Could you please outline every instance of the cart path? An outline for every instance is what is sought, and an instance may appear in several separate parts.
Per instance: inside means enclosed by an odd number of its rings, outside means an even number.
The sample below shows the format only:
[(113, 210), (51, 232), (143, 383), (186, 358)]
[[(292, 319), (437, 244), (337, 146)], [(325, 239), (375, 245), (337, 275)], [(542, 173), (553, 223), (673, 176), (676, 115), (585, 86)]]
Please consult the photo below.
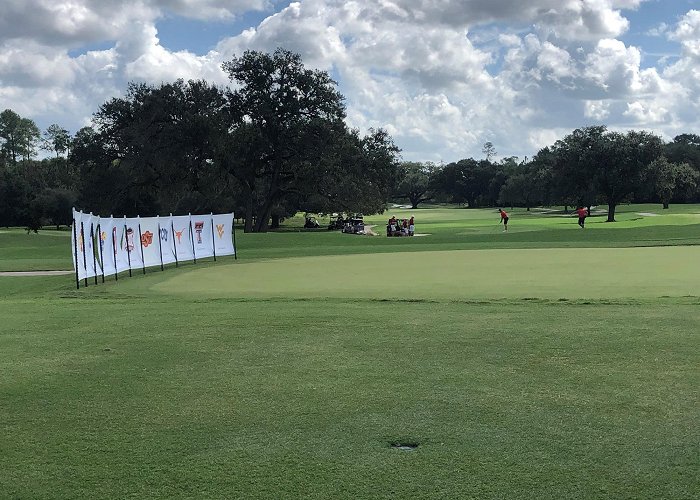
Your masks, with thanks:
[(0, 276), (10, 276), (15, 277), (20, 276), (45, 276), (66, 275), (75, 273), (71, 270), (56, 270), (54, 271), (0, 271)]

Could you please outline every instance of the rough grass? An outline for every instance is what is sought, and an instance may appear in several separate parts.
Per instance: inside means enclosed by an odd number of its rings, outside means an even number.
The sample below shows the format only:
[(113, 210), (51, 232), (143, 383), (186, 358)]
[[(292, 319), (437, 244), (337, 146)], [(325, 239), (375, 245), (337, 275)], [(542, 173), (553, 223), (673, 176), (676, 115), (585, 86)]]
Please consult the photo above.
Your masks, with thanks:
[[(0, 498), (660, 498), (687, 499), (700, 497), (699, 336), (698, 247), (642, 248), (657, 238), (663, 243), (692, 242), (698, 236), (697, 207), (683, 207), (668, 215), (632, 220), (653, 207), (635, 207), (620, 214), (620, 223), (578, 230), (574, 220), (514, 211), (509, 234), (491, 233), (498, 214), (438, 207), (415, 214), (425, 238), (401, 239), (293, 231), (264, 235), (241, 235), (239, 260), (223, 259), (125, 278), (76, 291), (71, 277), (0, 278)], [(0, 232), (0, 265), (20, 267), (23, 254), (57, 258), (58, 246), (17, 249), (24, 233), (8, 247)], [(394, 442), (418, 444), (412, 452), (391, 447)]]

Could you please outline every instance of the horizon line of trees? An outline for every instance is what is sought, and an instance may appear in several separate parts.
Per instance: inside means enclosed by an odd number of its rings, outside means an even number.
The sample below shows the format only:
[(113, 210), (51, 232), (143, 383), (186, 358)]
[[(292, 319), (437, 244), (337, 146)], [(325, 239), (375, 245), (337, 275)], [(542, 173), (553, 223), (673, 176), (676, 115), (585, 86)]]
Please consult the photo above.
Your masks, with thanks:
[[(370, 214), (383, 212), (389, 200), (407, 200), (415, 207), (427, 201), (452, 202), (470, 207), (559, 205), (574, 206), (608, 205), (608, 221), (614, 221), (616, 205), (628, 201), (662, 203), (700, 201), (700, 136), (683, 133), (667, 143), (654, 134), (631, 130), (623, 134), (598, 126), (577, 129), (529, 158), (508, 157), (496, 162), (496, 147), (488, 141), (483, 147), (484, 159), (469, 158), (443, 165), (400, 161), (400, 151), (386, 131), (370, 129), (365, 136), (345, 124), (345, 101), (327, 72), (306, 69), (299, 55), (279, 48), (272, 54), (249, 50), (222, 65), (233, 87), (220, 87), (202, 80), (177, 81), (156, 86), (130, 82), (124, 96), (109, 99), (94, 113), (92, 123), (72, 134), (56, 123), (42, 133), (33, 121), (7, 109), (0, 113), (0, 225), (35, 229), (45, 224), (69, 225), (72, 206), (97, 213), (127, 215), (235, 211), (247, 232), (262, 232), (278, 227), (281, 221), (299, 211), (313, 213), (350, 212)], [(39, 148), (52, 155), (36, 161)]]
[(664, 209), (671, 203), (700, 202), (700, 136), (693, 134), (682, 134), (665, 143), (659, 136), (647, 132), (631, 130), (625, 133), (608, 131), (605, 126), (591, 126), (577, 129), (551, 145), (542, 149), (532, 158), (507, 157), (497, 162), (491, 161), (496, 152), (491, 142), (484, 144), (485, 159), (468, 158), (442, 165), (426, 162), (402, 162), (400, 180), (393, 194), (394, 200), (407, 200), (414, 209), (421, 203), (430, 201), (462, 204), (471, 208), (504, 206), (529, 208), (537, 206), (589, 207), (602, 204), (608, 205), (607, 221), (614, 222), (616, 206), (623, 202), (646, 203), (660, 203)]

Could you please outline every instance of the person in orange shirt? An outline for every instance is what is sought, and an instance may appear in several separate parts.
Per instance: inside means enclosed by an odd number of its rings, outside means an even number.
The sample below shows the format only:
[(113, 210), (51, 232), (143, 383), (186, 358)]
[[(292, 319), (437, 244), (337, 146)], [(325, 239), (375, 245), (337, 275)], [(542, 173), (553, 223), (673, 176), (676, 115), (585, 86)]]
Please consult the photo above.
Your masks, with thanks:
[(582, 207), (578, 207), (576, 211), (578, 215), (578, 224), (583, 230), (585, 223), (585, 218), (586, 218), (588, 214), (586, 209)]
[(508, 231), (507, 230), (507, 226), (509, 219), (507, 212), (499, 208), (499, 210), (498, 208), (500, 214), (501, 220), (504, 226), (504, 232)]

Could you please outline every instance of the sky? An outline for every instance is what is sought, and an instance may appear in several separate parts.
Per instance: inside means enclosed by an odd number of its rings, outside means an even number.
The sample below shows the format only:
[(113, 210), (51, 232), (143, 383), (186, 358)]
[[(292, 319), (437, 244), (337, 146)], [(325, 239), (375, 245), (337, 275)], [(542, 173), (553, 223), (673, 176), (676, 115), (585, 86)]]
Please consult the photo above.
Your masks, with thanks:
[(446, 163), (469, 157), (484, 158), (483, 143), (492, 142), (499, 158), (514, 156), (525, 159), (579, 127), (602, 124), (613, 130), (648, 130), (670, 140), (680, 133), (700, 133), (700, 0), (300, 0), (3, 0), (0, 21), (0, 111), (7, 108), (35, 121), (42, 131), (55, 122), (73, 133), (91, 123), (92, 114), (107, 100), (124, 94), (129, 81), (157, 84), (178, 79), (202, 79), (222, 85), (231, 84), (220, 65), (249, 49), (270, 52), (279, 46), (300, 54), (306, 66), (330, 72), (346, 100), (348, 125), (364, 134), (371, 128), (384, 128), (390, 133), (406, 161)]

